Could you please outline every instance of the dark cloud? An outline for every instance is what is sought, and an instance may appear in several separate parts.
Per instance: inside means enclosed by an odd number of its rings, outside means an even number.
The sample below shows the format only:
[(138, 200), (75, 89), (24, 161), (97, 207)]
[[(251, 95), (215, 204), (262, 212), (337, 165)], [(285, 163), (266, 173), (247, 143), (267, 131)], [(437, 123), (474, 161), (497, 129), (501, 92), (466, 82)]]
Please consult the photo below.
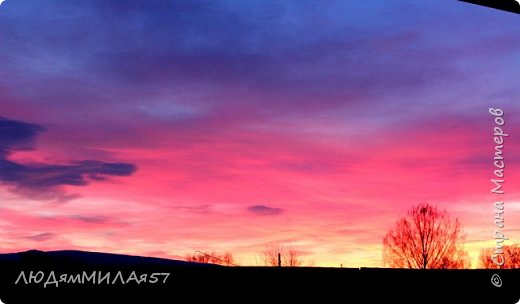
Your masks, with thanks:
[(248, 211), (254, 214), (258, 215), (267, 216), (278, 215), (284, 212), (284, 210), (279, 208), (275, 208), (264, 205), (252, 205), (247, 208)]
[(20, 164), (7, 160), (0, 160), (0, 180), (8, 183), (12, 183), (22, 187), (39, 188), (46, 188), (64, 185), (83, 186), (88, 184), (89, 180), (104, 180), (109, 176), (127, 176), (132, 174), (136, 170), (134, 165), (122, 163), (105, 163), (97, 161), (82, 161), (67, 165), (36, 164), (32, 165), (26, 165)]
[(35, 241), (46, 241), (55, 237), (56, 235), (52, 233), (41, 233), (39, 234), (38, 234), (26, 237), (28, 239)]
[(34, 143), (38, 133), (44, 130), (41, 126), (34, 124), (11, 120), (0, 117), (0, 157), (4, 158), (9, 155), (11, 151), (18, 150), (30, 150), (34, 148)]
[[(38, 133), (45, 129), (41, 126), (29, 123), (6, 119), (0, 117), (0, 181), (13, 187), (20, 193), (40, 198), (49, 197), (49, 193), (59, 193), (59, 187), (64, 185), (83, 186), (87, 185), (91, 180), (102, 181), (112, 176), (129, 176), (135, 172), (137, 166), (127, 163), (108, 163), (95, 160), (85, 160), (75, 161), (69, 164), (50, 164), (46, 163), (24, 164), (9, 160), (8, 157), (12, 152), (22, 150), (32, 150)], [(61, 193), (61, 198), (70, 197)]]

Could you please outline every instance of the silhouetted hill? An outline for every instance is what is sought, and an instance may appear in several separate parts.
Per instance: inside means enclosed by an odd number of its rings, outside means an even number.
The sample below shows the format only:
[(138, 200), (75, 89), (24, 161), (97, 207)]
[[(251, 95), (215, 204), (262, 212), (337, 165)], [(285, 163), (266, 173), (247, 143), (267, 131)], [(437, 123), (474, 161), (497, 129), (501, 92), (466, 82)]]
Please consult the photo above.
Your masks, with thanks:
[(520, 14), (520, 9), (519, 4), (515, 1), (517, 0), (492, 0), (494, 1), (486, 0), (460, 0), (462, 1), (475, 4), (489, 7), (501, 10), (509, 11), (511, 12)]
[(95, 252), (90, 252), (73, 250), (53, 251), (46, 252), (37, 250), (32, 250), (24, 252), (7, 254), (0, 254), (0, 262), (27, 263), (33, 263), (49, 265), (72, 263), (78, 265), (121, 266), (131, 265), (142, 266), (192, 266), (196, 265), (203, 266), (208, 266), (208, 264), (204, 264), (160, 258), (136, 256)]
[[(520, 295), (520, 270), (412, 270), (400, 269), (356, 268), (227, 267), (164, 259), (103, 253), (75, 251), (29, 251), (20, 253), (0, 255), (0, 298), (5, 304), (22, 303), (173, 303), (189, 301), (196, 303), (204, 301), (223, 301), (227, 303), (247, 303), (253, 300), (280, 302), (313, 301), (317, 303), (372, 303), (376, 302), (421, 303), (516, 303)], [(500, 287), (491, 285), (492, 274), (498, 274), (504, 284)]]

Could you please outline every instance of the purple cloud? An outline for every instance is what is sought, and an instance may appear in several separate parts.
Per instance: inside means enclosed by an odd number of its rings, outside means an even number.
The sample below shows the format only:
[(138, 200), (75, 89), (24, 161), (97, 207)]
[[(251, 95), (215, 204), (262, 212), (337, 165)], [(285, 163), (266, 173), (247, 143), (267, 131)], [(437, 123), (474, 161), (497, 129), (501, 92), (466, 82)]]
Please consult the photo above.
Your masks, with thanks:
[[(46, 196), (42, 192), (49, 194), (55, 192), (60, 194), (59, 187), (64, 185), (83, 186), (87, 185), (91, 180), (101, 181), (113, 176), (128, 176), (132, 174), (136, 171), (136, 166), (128, 163), (108, 163), (95, 160), (87, 160), (75, 161), (69, 164), (52, 164), (46, 163), (24, 164), (9, 160), (8, 158), (11, 153), (15, 151), (34, 149), (34, 142), (38, 133), (42, 131), (42, 127), (37, 125), (8, 119), (0, 117), (0, 182), (14, 187), (20, 193), (41, 198)], [(65, 197), (62, 192), (60, 197)]]
[(248, 211), (256, 215), (267, 216), (279, 215), (283, 213), (284, 211), (283, 209), (271, 207), (264, 205), (252, 205), (247, 208)]

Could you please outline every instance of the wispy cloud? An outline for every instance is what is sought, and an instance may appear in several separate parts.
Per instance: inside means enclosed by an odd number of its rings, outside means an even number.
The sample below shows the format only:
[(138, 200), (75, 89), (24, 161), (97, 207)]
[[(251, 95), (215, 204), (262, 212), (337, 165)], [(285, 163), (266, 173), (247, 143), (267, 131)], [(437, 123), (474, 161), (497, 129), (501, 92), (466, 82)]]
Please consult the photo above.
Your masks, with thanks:
[(71, 216), (71, 219), (77, 220), (84, 223), (93, 224), (103, 224), (108, 222), (110, 220), (109, 219), (103, 216), (91, 216), (77, 215), (73, 215), (75, 216)]
[(40, 233), (38, 234), (29, 236), (26, 238), (35, 241), (43, 242), (56, 237), (57, 236), (53, 233)]

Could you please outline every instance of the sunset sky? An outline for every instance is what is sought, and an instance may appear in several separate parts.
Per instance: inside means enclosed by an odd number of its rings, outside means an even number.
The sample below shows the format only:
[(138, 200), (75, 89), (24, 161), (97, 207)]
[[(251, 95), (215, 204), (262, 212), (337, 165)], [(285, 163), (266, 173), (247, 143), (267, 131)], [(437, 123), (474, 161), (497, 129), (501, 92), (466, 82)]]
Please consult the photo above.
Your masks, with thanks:
[(505, 229), (512, 245), (520, 239), (520, 72), (520, 16), (457, 1), (425, 1), (399, 0), (300, 1), (46, 0), (6, 0), (0, 8), (0, 252), (73, 249), (178, 258), (198, 250), (232, 251), (239, 264), (256, 265), (257, 253), (271, 243), (295, 248), (318, 266), (382, 267), (382, 237), (407, 210), (421, 202), (431, 203), (459, 218), (467, 235), (466, 247), (475, 262), (481, 248), (494, 246), (493, 202), (498, 196), (490, 194), (493, 169), (493, 118), (487, 111), (491, 106), (505, 110), (506, 138)]

